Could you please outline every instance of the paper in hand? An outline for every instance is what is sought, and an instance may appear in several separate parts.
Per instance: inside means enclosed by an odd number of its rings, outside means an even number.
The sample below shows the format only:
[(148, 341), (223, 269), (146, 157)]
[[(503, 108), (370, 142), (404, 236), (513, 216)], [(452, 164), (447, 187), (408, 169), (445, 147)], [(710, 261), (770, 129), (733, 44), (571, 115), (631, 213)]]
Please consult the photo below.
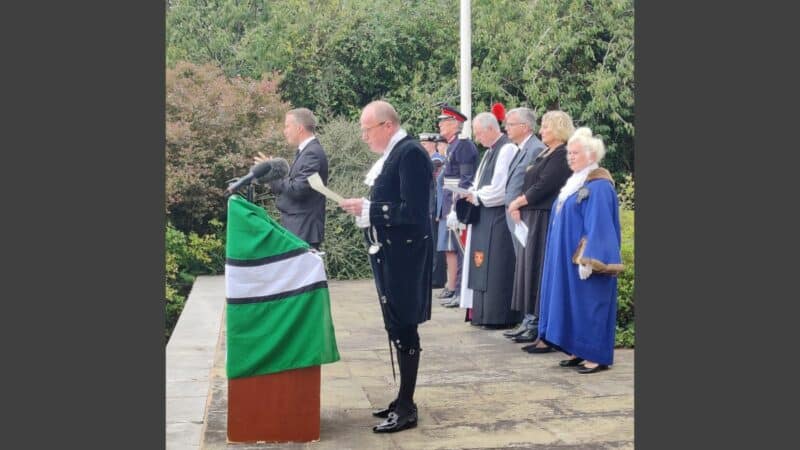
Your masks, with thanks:
[(523, 247), (525, 247), (528, 233), (529, 230), (527, 226), (524, 222), (520, 222), (515, 224), (514, 233), (515, 237), (516, 237)]
[(455, 193), (462, 194), (463, 196), (467, 196), (471, 194), (469, 190), (462, 188), (458, 186), (443, 185), (443, 189), (449, 190)]
[(312, 189), (322, 194), (329, 199), (337, 203), (338, 203), (344, 200), (342, 196), (332, 191), (325, 186), (319, 174), (315, 172), (308, 177), (308, 181)]

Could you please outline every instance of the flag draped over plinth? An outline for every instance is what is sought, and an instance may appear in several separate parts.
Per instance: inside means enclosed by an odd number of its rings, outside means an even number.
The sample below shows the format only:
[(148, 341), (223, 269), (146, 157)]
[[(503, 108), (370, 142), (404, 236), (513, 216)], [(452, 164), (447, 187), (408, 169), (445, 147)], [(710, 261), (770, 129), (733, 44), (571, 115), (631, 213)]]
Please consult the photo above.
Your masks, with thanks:
[(228, 201), (228, 210), (225, 279), (226, 283), (227, 375), (229, 379), (266, 374), (334, 362), (340, 360), (330, 312), (330, 302), (324, 265), (321, 257), (309, 251), (309, 245), (281, 226), (268, 215), (264, 209), (249, 202), (239, 195), (232, 195)]

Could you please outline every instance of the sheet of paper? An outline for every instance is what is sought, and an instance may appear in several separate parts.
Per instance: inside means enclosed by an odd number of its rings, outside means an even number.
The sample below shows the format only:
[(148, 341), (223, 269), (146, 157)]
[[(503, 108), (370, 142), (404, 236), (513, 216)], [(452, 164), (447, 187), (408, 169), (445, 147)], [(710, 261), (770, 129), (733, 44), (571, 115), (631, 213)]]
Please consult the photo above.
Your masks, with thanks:
[(523, 247), (525, 247), (527, 239), (528, 231), (529, 231), (527, 226), (524, 222), (520, 222), (515, 224), (514, 234)]
[(314, 173), (308, 177), (308, 181), (312, 189), (322, 194), (329, 199), (337, 203), (338, 203), (345, 199), (340, 195), (332, 191), (325, 186), (321, 178), (318, 173)]
[(449, 190), (455, 193), (461, 194), (465, 196), (469, 195), (471, 193), (469, 190), (456, 186), (451, 186), (445, 185), (444, 184), (443, 189)]

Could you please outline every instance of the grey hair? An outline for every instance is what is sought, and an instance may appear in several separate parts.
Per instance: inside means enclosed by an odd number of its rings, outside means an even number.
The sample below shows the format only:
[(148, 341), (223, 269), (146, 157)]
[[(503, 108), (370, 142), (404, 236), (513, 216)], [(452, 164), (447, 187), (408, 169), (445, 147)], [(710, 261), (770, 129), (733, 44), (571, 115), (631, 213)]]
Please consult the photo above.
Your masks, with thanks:
[(593, 136), (590, 128), (586, 127), (579, 127), (568, 140), (568, 144), (579, 143), (582, 151), (595, 157), (595, 162), (599, 163), (603, 158), (605, 156), (606, 150), (605, 146), (602, 140), (599, 136)]
[(496, 117), (492, 114), (488, 112), (482, 112), (475, 116), (473, 120), (473, 125), (479, 125), (477, 126), (484, 130), (491, 129), (498, 131), (501, 131)]
[(315, 116), (312, 111), (306, 108), (299, 108), (290, 110), (285, 114), (291, 115), (296, 123), (301, 126), (307, 131), (311, 133), (314, 133), (317, 126), (317, 121)]
[(529, 127), (532, 132), (536, 132), (536, 123), (537, 119), (534, 111), (528, 108), (524, 107), (519, 107), (510, 110), (506, 115), (506, 118), (512, 114), (516, 114), (519, 118), (520, 122), (525, 124)]

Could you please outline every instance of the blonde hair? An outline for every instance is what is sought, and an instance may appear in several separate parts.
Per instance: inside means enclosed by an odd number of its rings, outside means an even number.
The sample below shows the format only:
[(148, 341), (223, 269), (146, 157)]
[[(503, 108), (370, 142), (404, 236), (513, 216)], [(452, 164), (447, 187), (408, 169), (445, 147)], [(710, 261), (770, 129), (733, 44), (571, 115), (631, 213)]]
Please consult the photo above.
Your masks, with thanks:
[(606, 149), (602, 139), (598, 136), (593, 136), (591, 129), (587, 127), (582, 127), (577, 129), (569, 139), (568, 144), (576, 143), (580, 144), (581, 150), (586, 153), (595, 156), (594, 160), (597, 164), (602, 160), (606, 153)]
[(543, 124), (547, 122), (551, 131), (556, 139), (562, 142), (566, 142), (574, 132), (575, 130), (572, 119), (566, 112), (559, 110), (553, 110), (545, 113), (542, 117), (541, 123)]

